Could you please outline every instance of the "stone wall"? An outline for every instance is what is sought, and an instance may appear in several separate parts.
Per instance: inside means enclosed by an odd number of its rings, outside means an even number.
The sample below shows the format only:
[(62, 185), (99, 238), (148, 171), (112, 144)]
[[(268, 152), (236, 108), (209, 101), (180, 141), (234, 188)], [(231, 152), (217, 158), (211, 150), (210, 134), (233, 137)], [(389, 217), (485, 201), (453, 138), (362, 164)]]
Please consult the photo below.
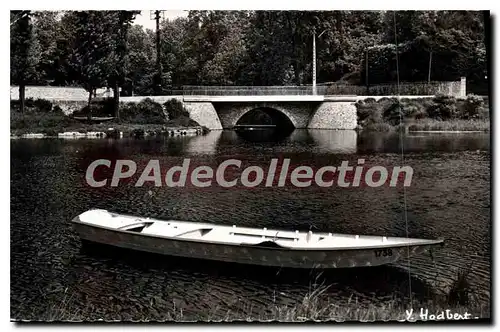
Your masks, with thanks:
[(354, 102), (323, 102), (317, 109), (312, 116), (310, 120), (307, 128), (312, 129), (342, 129), (351, 130), (356, 128), (357, 124), (357, 111)]
[(204, 126), (211, 130), (222, 130), (223, 128), (222, 124), (216, 111), (212, 103), (208, 102), (185, 102), (184, 105), (185, 109), (189, 112), (190, 118), (197, 122), (202, 126)]
[[(25, 94), (26, 98), (56, 100), (81, 101), (87, 101), (89, 96), (88, 92), (84, 89), (80, 87), (64, 87), (42, 86), (27, 86), (25, 90)], [(108, 90), (104, 88), (96, 89), (96, 96), (101, 97), (108, 96), (112, 98), (113, 94), (112, 90)], [(13, 100), (19, 99), (19, 88), (16, 86), (10, 86), (10, 99)]]

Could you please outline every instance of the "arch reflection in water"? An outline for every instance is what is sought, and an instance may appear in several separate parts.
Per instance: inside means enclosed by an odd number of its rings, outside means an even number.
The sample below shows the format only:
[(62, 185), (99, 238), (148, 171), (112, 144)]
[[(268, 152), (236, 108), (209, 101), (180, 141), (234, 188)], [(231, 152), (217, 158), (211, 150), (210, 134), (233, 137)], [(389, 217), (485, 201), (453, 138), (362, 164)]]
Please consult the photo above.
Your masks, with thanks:
[(268, 107), (260, 107), (251, 110), (242, 115), (237, 121), (235, 126), (242, 125), (253, 125), (257, 126), (261, 125), (266, 126), (273, 126), (282, 130), (288, 129), (291, 132), (295, 127), (294, 123), (286, 114), (279, 110), (274, 108)]
[(289, 137), (292, 131), (280, 129), (281, 128), (238, 128), (234, 130), (236, 131), (238, 137), (250, 142), (277, 142), (282, 141)]
[(357, 132), (354, 130), (327, 130), (309, 129), (308, 132), (318, 149), (323, 152), (336, 153), (357, 153)]
[(238, 120), (234, 129), (237, 132), (238, 136), (248, 141), (255, 142), (271, 142), (284, 140), (286, 138), (293, 132), (295, 128), (291, 120), (283, 113), (273, 108), (265, 107), (254, 109), (246, 113)]
[(222, 134), (222, 130), (214, 130), (205, 135), (195, 136), (190, 139), (187, 145), (186, 152), (192, 154), (214, 154), (217, 152), (217, 148), (220, 138)]

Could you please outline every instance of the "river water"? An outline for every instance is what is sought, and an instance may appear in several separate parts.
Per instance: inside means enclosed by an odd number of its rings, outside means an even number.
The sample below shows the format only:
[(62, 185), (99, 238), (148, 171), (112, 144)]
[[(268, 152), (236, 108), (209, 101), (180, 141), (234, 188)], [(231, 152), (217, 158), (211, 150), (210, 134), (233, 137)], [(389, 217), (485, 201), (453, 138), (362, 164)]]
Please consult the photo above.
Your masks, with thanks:
[[(229, 311), (258, 316), (276, 306), (292, 306), (318, 284), (330, 286), (325, 294), (329, 301), (340, 304), (355, 300), (361, 305), (389, 303), (395, 299), (406, 301), (409, 293), (408, 280), (411, 280), (413, 297), (425, 302), (434, 294), (444, 294), (449, 290), (460, 269), (470, 268), (469, 279), (474, 296), (480, 303), (490, 304), (491, 223), (490, 208), (490, 134), (408, 134), (403, 138), (404, 161), (414, 169), (411, 186), (406, 188), (407, 225), (404, 218), (403, 187), (321, 188), (317, 186), (306, 188), (283, 187), (223, 188), (216, 185), (205, 188), (134, 187), (133, 182), (116, 187), (90, 188), (85, 181), (86, 167), (95, 159), (132, 159), (139, 165), (151, 159), (158, 159), (162, 165), (181, 165), (184, 158), (190, 158), (192, 163), (217, 167), (223, 161), (232, 158), (242, 160), (244, 165), (258, 165), (266, 169), (272, 158), (289, 158), (293, 164), (319, 167), (325, 165), (338, 166), (343, 159), (355, 166), (358, 159), (365, 159), (366, 165), (402, 166), (400, 137), (389, 134), (361, 134), (351, 131), (295, 130), (290, 136), (273, 141), (261, 136), (242, 136), (232, 131), (214, 131), (205, 136), (192, 137), (107, 140), (11, 140), (11, 317), (15, 319), (57, 319), (156, 320), (180, 316), (193, 319), (221, 318)], [(395, 236), (406, 236), (428, 238), (444, 238), (447, 244), (429, 256), (419, 256), (395, 266), (327, 271), (296, 271), (179, 259), (98, 247), (90, 251), (81, 251), (79, 239), (70, 227), (70, 219), (90, 208), (103, 208), (122, 213), (166, 219), (199, 221), (232, 225)]]

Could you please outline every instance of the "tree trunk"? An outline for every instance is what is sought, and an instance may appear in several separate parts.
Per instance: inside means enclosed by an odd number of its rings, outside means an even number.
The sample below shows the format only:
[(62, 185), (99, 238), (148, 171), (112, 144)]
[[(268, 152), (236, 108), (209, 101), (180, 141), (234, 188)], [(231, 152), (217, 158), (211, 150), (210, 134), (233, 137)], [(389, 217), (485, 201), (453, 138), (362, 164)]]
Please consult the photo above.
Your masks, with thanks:
[(89, 122), (91, 119), (92, 115), (91, 102), (93, 93), (93, 89), (91, 88), (89, 89), (88, 106), (88, 115), (87, 115)]
[(25, 106), (25, 84), (19, 84), (19, 96), (20, 108), (20, 112), (24, 112)]
[(118, 82), (117, 82), (113, 85), (113, 89), (114, 107), (114, 114), (116, 119), (118, 120), (120, 119), (119, 108), (120, 99)]

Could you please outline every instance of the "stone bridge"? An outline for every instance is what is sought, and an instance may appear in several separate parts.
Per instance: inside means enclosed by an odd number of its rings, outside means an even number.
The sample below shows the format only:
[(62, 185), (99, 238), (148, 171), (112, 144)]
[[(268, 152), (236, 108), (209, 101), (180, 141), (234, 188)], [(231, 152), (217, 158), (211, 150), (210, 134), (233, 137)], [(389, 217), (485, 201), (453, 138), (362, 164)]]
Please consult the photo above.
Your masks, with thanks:
[[(365, 99), (369, 97), (377, 99), (391, 96), (380, 96), (343, 95), (353, 92), (353, 88), (366, 88), (354, 86), (349, 86), (345, 92), (341, 86), (335, 87), (340, 93), (336, 95), (331, 95), (326, 86), (312, 88), (307, 86), (301, 87), (270, 87), (190, 87), (177, 91), (172, 91), (173, 95), (155, 96), (142, 96), (120, 97), (121, 102), (138, 102), (145, 98), (150, 98), (162, 104), (169, 99), (177, 99), (183, 103), (191, 118), (201, 125), (213, 130), (218, 130), (234, 127), (243, 116), (256, 109), (263, 110), (277, 126), (283, 124), (289, 124), (296, 128), (321, 129), (355, 129), (357, 125), (356, 101)], [(26, 98), (42, 98), (58, 102), (63, 111), (68, 114), (83, 107), (87, 99), (87, 95), (83, 89), (79, 88), (51, 87), (28, 87), (26, 91)], [(434, 90), (439, 92), (448, 91), (448, 95), (454, 95), (458, 98), (465, 98), (466, 86), (465, 77), (459, 82), (443, 82), (437, 85)], [(403, 98), (431, 98), (432, 94), (399, 96)], [(11, 100), (16, 98), (16, 87), (11, 87)], [(410, 84), (411, 89), (416, 87)]]
[(298, 96), (260, 96), (192, 97), (184, 96), (183, 102), (192, 119), (212, 130), (230, 128), (234, 127), (243, 116), (253, 110), (260, 109), (270, 116), (274, 124), (280, 125), (286, 122), (291, 123), (295, 128), (324, 129), (355, 129), (357, 125), (357, 117), (355, 103), (356, 99), (343, 97), (329, 100), (323, 96)]

